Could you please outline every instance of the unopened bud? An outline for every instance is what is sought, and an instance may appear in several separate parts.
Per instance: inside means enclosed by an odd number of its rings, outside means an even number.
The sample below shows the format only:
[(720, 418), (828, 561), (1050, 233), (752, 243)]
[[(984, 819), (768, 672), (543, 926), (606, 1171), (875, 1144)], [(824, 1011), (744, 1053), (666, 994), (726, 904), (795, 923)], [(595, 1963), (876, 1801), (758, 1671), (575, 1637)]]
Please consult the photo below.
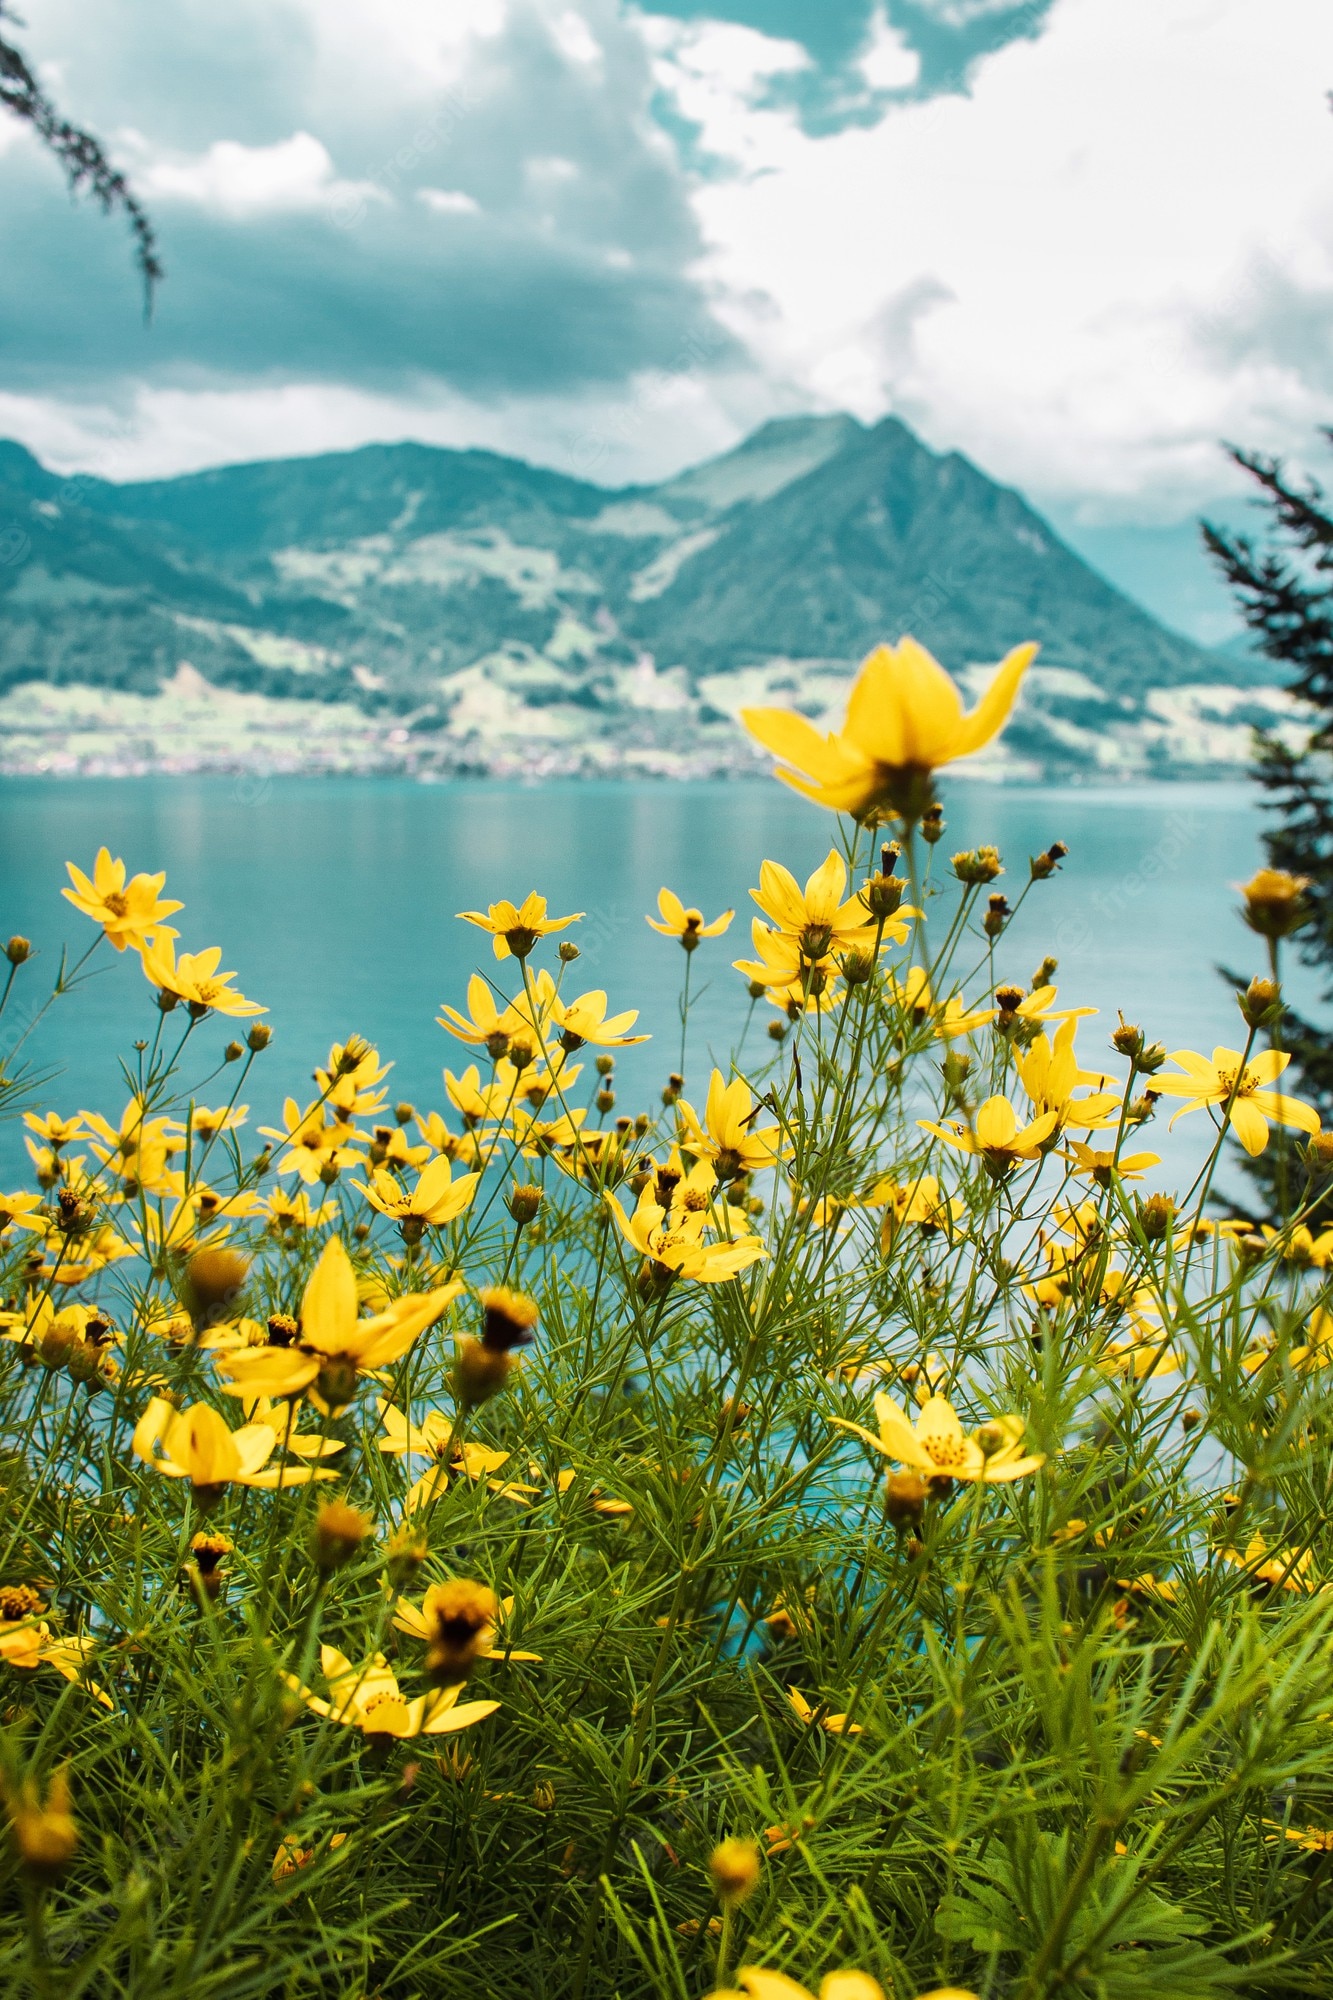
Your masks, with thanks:
[(30, 940), (16, 933), (9, 939), (5, 948), (6, 956), (11, 965), (16, 966), (26, 962), (32, 951)]
[(221, 1308), (233, 1309), (244, 1290), (250, 1271), (250, 1260), (237, 1250), (221, 1245), (195, 1251), (186, 1265), (182, 1289), (183, 1301), (197, 1321), (215, 1317)]
[(527, 1225), (534, 1220), (542, 1205), (543, 1190), (535, 1184), (511, 1184), (511, 1189), (507, 1202), (508, 1211), (512, 1219), (520, 1226)]
[(891, 1471), (887, 1476), (885, 1509), (888, 1520), (897, 1528), (918, 1526), (923, 1516), (927, 1486), (918, 1472), (909, 1471)]
[(1247, 884), (1239, 885), (1243, 901), (1242, 916), (1251, 929), (1268, 939), (1279, 939), (1289, 935), (1309, 921), (1312, 914), (1304, 894), (1310, 885), (1309, 878), (1270, 868), (1260, 868)]
[(1237, 1002), (1246, 1024), (1255, 1028), (1274, 1024), (1283, 1012), (1280, 986), (1270, 978), (1255, 976), (1245, 991), (1237, 994)]
[(942, 839), (946, 827), (941, 806), (936, 803), (928, 807), (921, 817), (920, 824), (921, 837), (932, 846)]
[(779, 1043), (785, 1039), (787, 1028), (783, 1022), (775, 1020), (768, 1024), (767, 1033), (770, 1039)]
[(223, 1052), (223, 1059), (225, 1063), (233, 1063), (241, 1059), (245, 1053), (243, 1045), (235, 1040), (231, 1040), (225, 1046)]
[(1033, 990), (1038, 990), (1053, 983), (1060, 962), (1054, 956), (1047, 954), (1032, 974), (1031, 985)]
[(34, 1778), (25, 1778), (15, 1793), (6, 1788), (5, 1803), (20, 1862), (28, 1876), (41, 1885), (51, 1885), (62, 1877), (79, 1846), (79, 1831), (72, 1812), (67, 1766), (60, 1766), (53, 1775), (43, 1804)]
[(578, 959), (581, 954), (579, 946), (571, 940), (566, 940), (561, 942), (558, 948), (559, 959), (564, 963), (571, 963)]
[(396, 1590), (402, 1590), (411, 1583), (424, 1563), (429, 1551), (425, 1530), (408, 1521), (399, 1527), (390, 1538), (386, 1548), (386, 1570), (390, 1582)]
[(372, 1531), (372, 1523), (366, 1515), (342, 1500), (332, 1500), (321, 1504), (316, 1518), (312, 1550), (317, 1567), (322, 1575), (328, 1575), (351, 1561)]
[(415, 1107), (411, 1102), (403, 1101), (395, 1106), (395, 1118), (398, 1125), (404, 1127), (409, 1124), (415, 1115)]
[(252, 1053), (260, 1052), (269, 1046), (273, 1038), (273, 1029), (265, 1023), (257, 1022), (250, 1027), (246, 1037), (247, 1045)]
[(1069, 850), (1063, 842), (1056, 841), (1043, 853), (1030, 859), (1030, 873), (1032, 881), (1048, 879), (1056, 870), (1059, 864), (1067, 855)]
[(732, 1837), (718, 1844), (710, 1857), (709, 1867), (718, 1900), (727, 1908), (737, 1907), (749, 1899), (758, 1887), (761, 1871), (760, 1850), (754, 1841)]
[(999, 893), (989, 896), (987, 912), (983, 922), (983, 928), (987, 936), (993, 939), (1001, 935), (1006, 924), (1013, 913), (1006, 897)]
[(1156, 1104), (1159, 1100), (1161, 1093), (1148, 1090), (1131, 1101), (1126, 1109), (1125, 1115), (1127, 1124), (1136, 1126), (1146, 1122), (1154, 1116)]
[(464, 1408), (474, 1408), (487, 1401), (506, 1387), (515, 1362), (512, 1352), (488, 1348), (481, 1341), (466, 1335), (459, 1344), (454, 1366), (453, 1379), (456, 1398)]
[(615, 1057), (608, 1053), (598, 1054), (595, 1060), (595, 1066), (598, 1076), (609, 1077), (615, 1069)]
[(1305, 1150), (1307, 1160), (1313, 1171), (1328, 1172), (1333, 1170), (1333, 1131), (1321, 1131), (1310, 1138)]
[(614, 1090), (608, 1087), (601, 1090), (596, 1095), (595, 1102), (597, 1110), (604, 1115), (614, 1109), (616, 1098)]
[(995, 1422), (990, 1422), (980, 1425), (975, 1434), (975, 1440), (984, 1457), (988, 1459), (994, 1456), (1011, 1441), (1010, 1436), (1003, 1425)]
[(1142, 1028), (1136, 1025), (1126, 1023), (1121, 1013), (1119, 1025), (1112, 1033), (1110, 1039), (1112, 1047), (1121, 1055), (1135, 1061), (1144, 1048), (1144, 1036)]
[(1138, 1201), (1137, 1206), (1138, 1219), (1144, 1235), (1150, 1240), (1163, 1240), (1170, 1231), (1176, 1211), (1175, 1204), (1171, 1197), (1163, 1193), (1158, 1192)]

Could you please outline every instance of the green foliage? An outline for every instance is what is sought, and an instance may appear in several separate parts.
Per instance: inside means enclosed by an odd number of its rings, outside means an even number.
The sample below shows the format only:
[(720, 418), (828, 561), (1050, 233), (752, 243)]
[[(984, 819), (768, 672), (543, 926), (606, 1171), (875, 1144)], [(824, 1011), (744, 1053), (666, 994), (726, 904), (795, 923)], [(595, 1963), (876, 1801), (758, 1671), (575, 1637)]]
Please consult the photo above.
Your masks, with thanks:
[[(374, 1051), (335, 1046), (295, 1144), (263, 1147), (202, 1104), (240, 1108), (262, 1081), (262, 1034), (224, 1054), (233, 1026), (198, 1003), (161, 1011), (128, 1061), (132, 1114), (109, 1103), (59, 1135), (30, 1117), (40, 1207), (8, 1197), (0, 1374), (0, 1587), (33, 1586), (41, 1605), (0, 1597), (0, 1775), (12, 1830), (0, 1853), (0, 1984), (39, 2000), (468, 1996), (692, 2000), (760, 1965), (806, 1984), (854, 1965), (900, 2000), (943, 1982), (997, 2000), (1322, 1995), (1333, 1977), (1333, 1423), (1321, 1364), (1325, 1250), (1293, 1224), (1265, 1240), (1199, 1221), (1235, 1095), (1190, 1122), (1211, 1141), (1161, 1229), (1129, 1175), (1147, 1136), (1135, 1057), (1097, 1130), (1076, 1122), (1108, 1070), (1038, 1088), (1069, 1039), (1048, 988), (991, 1006), (998, 971), (983, 885), (960, 888), (918, 847), (912, 897), (930, 916), (828, 1011), (802, 1010), (799, 980), (735, 1113), (747, 1143), (781, 1149), (778, 1171), (709, 1180), (737, 1138), (701, 1087), (618, 1130), (558, 1012), (574, 992), (511, 960), (494, 971), (511, 1054), (526, 1018), (543, 1052), (518, 1070), (478, 1049), (487, 1106), (451, 1123), (390, 1111)], [(340, 1399), (268, 1409), (270, 1464), (337, 1475), (270, 1491), (208, 1475), (165, 1477), (142, 1421), (158, 1397), (244, 1420), (227, 1376), (247, 1353), (287, 1367), (317, 1324), (311, 1275), (333, 1239), (350, 1249), (366, 1314), (463, 1278), (439, 1319)], [(382, 1652), (407, 1698), (439, 1696), (401, 1601), (458, 1578), (501, 1600), (493, 1654), (471, 1665), (462, 1699), (499, 1706), (451, 1735), (368, 1732), (310, 1706), (336, 1647), (361, 1678)], [(503, 1389), (471, 1406), (457, 1396), (456, 1346), (486, 1325), (478, 1290), (499, 1281), (532, 1295), (541, 1323)], [(384, 1209), (413, 1195), (423, 1152), (481, 1178), (451, 1220), (397, 1225)], [(22, 1815), (67, 1773), (79, 1845), (43, 1877)], [(722, 1912), (707, 1864), (728, 1835), (757, 1840), (765, 1857), (754, 1896)], [(372, 1531), (340, 1566), (315, 1561), (316, 1520), (330, 1492), (365, 1512)], [(716, 1283), (671, 1273), (673, 1256), (751, 1241), (766, 1254)], [(198, 1251), (225, 1242), (251, 1259), (241, 1287), (210, 1307)], [(981, 1106), (1002, 1091), (1041, 1138), (1007, 1163)], [(396, 1452), (383, 1404), (437, 1430), (415, 1457)], [(515, 1224), (504, 1206), (513, 1182), (542, 1187), (536, 1219)], [(701, 1202), (650, 1211), (665, 1167)], [(944, 1039), (943, 1001), (960, 990), (977, 1018)], [(291, 1216), (293, 1172), (311, 1155), (310, 1214)], [(198, 1533), (228, 1539), (209, 1588)], [(875, 1448), (878, 1392), (898, 1479)], [(293, 1458), (294, 1425), (329, 1456)], [(59, 1314), (96, 1305), (64, 1341)]]

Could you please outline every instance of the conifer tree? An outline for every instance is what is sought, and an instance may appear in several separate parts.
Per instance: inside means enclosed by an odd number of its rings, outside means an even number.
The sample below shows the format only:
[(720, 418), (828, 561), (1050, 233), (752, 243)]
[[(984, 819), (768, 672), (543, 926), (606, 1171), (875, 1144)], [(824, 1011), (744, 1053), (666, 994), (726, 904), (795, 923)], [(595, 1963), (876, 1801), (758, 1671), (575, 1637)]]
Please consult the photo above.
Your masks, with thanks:
[[(1283, 670), (1288, 690), (1312, 711), (1300, 733), (1270, 729), (1255, 732), (1255, 774), (1271, 821), (1262, 839), (1268, 865), (1306, 879), (1310, 918), (1288, 947), (1327, 980), (1321, 998), (1333, 1001), (1333, 510), (1318, 483), (1291, 478), (1278, 459), (1233, 448), (1231, 458), (1256, 482), (1268, 519), (1263, 543), (1204, 522), (1203, 541), (1231, 587), (1260, 652)], [(1281, 1039), (1300, 1075), (1299, 1091), (1317, 1107), (1326, 1128), (1333, 1124), (1333, 1031), (1289, 1009), (1282, 1018)], [(1277, 1159), (1252, 1162), (1253, 1175), (1273, 1203)]]

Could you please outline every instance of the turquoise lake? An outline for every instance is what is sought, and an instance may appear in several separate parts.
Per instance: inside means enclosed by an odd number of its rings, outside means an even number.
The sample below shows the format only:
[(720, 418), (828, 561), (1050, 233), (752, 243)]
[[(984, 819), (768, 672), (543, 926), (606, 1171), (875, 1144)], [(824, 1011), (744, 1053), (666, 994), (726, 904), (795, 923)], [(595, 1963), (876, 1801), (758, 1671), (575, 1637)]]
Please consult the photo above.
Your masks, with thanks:
[[(463, 1068), (467, 1052), (434, 1023), (442, 1000), (460, 1004), (468, 975), (479, 966), (502, 977), (483, 934), (454, 920), (456, 911), (539, 888), (556, 914), (581, 909), (579, 988), (606, 987), (613, 1007), (638, 1006), (652, 1041), (620, 1059), (620, 1110), (634, 1111), (678, 1064), (681, 950), (644, 923), (664, 883), (712, 916), (730, 905), (738, 912), (730, 934), (696, 953), (688, 1080), (702, 1086), (710, 1052), (722, 1060), (737, 1038), (749, 1003), (730, 961), (749, 950), (750, 886), (764, 855), (782, 861), (803, 879), (829, 851), (833, 819), (776, 783), (458, 783), (443, 787), (374, 779), (269, 779), (249, 777), (87, 781), (9, 780), (0, 785), (0, 931), (27, 934), (42, 955), (19, 989), (17, 1018), (48, 989), (62, 942), (81, 952), (92, 929), (59, 895), (67, 858), (87, 869), (102, 842), (135, 870), (167, 869), (169, 892), (182, 899), (179, 949), (219, 944), (243, 991), (267, 1004), (276, 1039), (250, 1075), (251, 1124), (270, 1121), (286, 1092), (302, 1096), (331, 1042), (357, 1030), (395, 1062), (390, 1094), (425, 1107), (442, 1105), (441, 1067)], [(1094, 1061), (1120, 1008), (1168, 1046), (1236, 1043), (1242, 1025), (1215, 967), (1261, 970), (1262, 952), (1238, 919), (1233, 887), (1258, 865), (1261, 816), (1247, 786), (1179, 785), (1106, 789), (1002, 788), (957, 781), (944, 787), (947, 832), (939, 856), (991, 839), (1003, 850), (1011, 900), (1027, 879), (1027, 857), (1061, 838), (1072, 851), (1059, 876), (1037, 886), (998, 951), (1000, 972), (1025, 982), (1046, 951), (1059, 958), (1061, 999), (1104, 1010), (1079, 1033), (1084, 1061)], [(51, 1011), (29, 1053), (62, 1073), (42, 1097), (57, 1108), (118, 1110), (123, 1099), (113, 1060), (156, 1026), (152, 994), (134, 956), (106, 953), (102, 971)], [(750, 1035), (757, 1055), (770, 1009), (760, 1006)], [(12, 1126), (0, 1156), (7, 1174), (17, 1166)], [(214, 1021), (204, 1031), (219, 1049), (231, 1030)], [(224, 1101), (222, 1078), (201, 1099)]]

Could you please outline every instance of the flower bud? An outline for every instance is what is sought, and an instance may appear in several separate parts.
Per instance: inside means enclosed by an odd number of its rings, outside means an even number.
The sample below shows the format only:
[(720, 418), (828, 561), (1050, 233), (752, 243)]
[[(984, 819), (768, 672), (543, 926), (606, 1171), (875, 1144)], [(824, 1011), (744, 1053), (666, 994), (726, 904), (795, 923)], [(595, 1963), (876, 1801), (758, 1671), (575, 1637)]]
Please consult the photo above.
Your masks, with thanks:
[(919, 1525), (923, 1515), (926, 1496), (925, 1482), (916, 1471), (890, 1471), (886, 1483), (886, 1515), (891, 1524), (900, 1529)]
[(566, 940), (561, 942), (558, 948), (558, 956), (562, 963), (571, 963), (578, 959), (581, 954), (579, 946), (571, 940)]
[(411, 1102), (403, 1101), (396, 1104), (394, 1112), (396, 1122), (401, 1128), (409, 1124), (415, 1115), (415, 1107)]
[(984, 933), (991, 939), (999, 937), (1013, 913), (1005, 895), (996, 893), (989, 896), (987, 912), (983, 922)]
[(507, 1201), (508, 1212), (517, 1225), (523, 1226), (533, 1221), (541, 1208), (543, 1197), (542, 1189), (534, 1184), (511, 1184), (511, 1191)]
[(181, 1299), (197, 1322), (213, 1323), (224, 1313), (234, 1313), (245, 1287), (250, 1271), (249, 1259), (240, 1252), (224, 1245), (197, 1250), (186, 1263)]
[(862, 899), (872, 917), (883, 920), (893, 916), (901, 904), (906, 891), (906, 883), (894, 873), (901, 851), (896, 843), (887, 843), (882, 846), (880, 871), (870, 874), (862, 892)]
[(769, 1022), (767, 1030), (768, 1037), (774, 1041), (780, 1043), (785, 1039), (787, 1032), (787, 1026), (782, 1021), (774, 1020)]
[(223, 1059), (225, 1063), (233, 1063), (241, 1059), (245, 1052), (242, 1044), (235, 1040), (230, 1040), (225, 1046), (223, 1052)]
[(1237, 1003), (1247, 1025), (1255, 1028), (1274, 1025), (1282, 1013), (1281, 991), (1278, 984), (1270, 978), (1255, 976), (1245, 991), (1237, 994)]
[(401, 1591), (411, 1583), (424, 1563), (429, 1553), (426, 1532), (409, 1520), (400, 1526), (391, 1537), (386, 1548), (386, 1569), (389, 1580), (395, 1590)]
[(222, 1559), (234, 1551), (234, 1543), (225, 1535), (200, 1531), (193, 1538), (190, 1545), (190, 1560), (183, 1566), (181, 1584), (191, 1586), (211, 1602), (217, 1602), (226, 1588), (226, 1573)]
[(44, 1366), (53, 1371), (59, 1370), (68, 1363), (75, 1350), (82, 1342), (82, 1325), (76, 1313), (66, 1311), (55, 1316), (44, 1329), (36, 1344), (37, 1355)]
[(662, 1092), (662, 1100), (665, 1105), (673, 1104), (678, 1100), (684, 1087), (684, 1077), (678, 1073), (673, 1072), (668, 1077), (667, 1083)]
[(53, 1774), (44, 1804), (33, 1777), (25, 1778), (15, 1794), (6, 1787), (5, 1804), (20, 1862), (30, 1878), (39, 1884), (50, 1886), (62, 1877), (79, 1846), (79, 1831), (71, 1809), (70, 1790), (67, 1767), (62, 1765)]
[(317, 1568), (326, 1576), (350, 1562), (372, 1531), (372, 1524), (367, 1516), (344, 1501), (335, 1499), (323, 1503), (318, 1510), (314, 1530), (312, 1551)]
[(602, 1077), (609, 1077), (615, 1069), (615, 1057), (609, 1053), (598, 1054), (595, 1060), (595, 1066), (597, 1074)]
[(1038, 990), (1053, 983), (1059, 964), (1057, 957), (1047, 954), (1033, 973), (1031, 980), (1032, 990)]
[(31, 942), (26, 937), (16, 934), (11, 936), (5, 948), (6, 957), (12, 966), (17, 966), (27, 961), (31, 954)]
[(595, 1102), (597, 1110), (603, 1115), (613, 1110), (616, 1102), (616, 1095), (613, 1089), (608, 1088), (601, 1089), (596, 1095)]
[(1309, 1139), (1305, 1152), (1307, 1161), (1313, 1171), (1326, 1173), (1333, 1170), (1333, 1131), (1320, 1131)]
[(1134, 1126), (1143, 1124), (1154, 1116), (1156, 1105), (1162, 1093), (1148, 1090), (1131, 1101), (1126, 1108), (1125, 1117), (1128, 1124)]
[(921, 817), (920, 830), (922, 837), (928, 844), (934, 845), (943, 837), (946, 827), (941, 806), (936, 803), (928, 807)]
[(1242, 914), (1250, 928), (1266, 938), (1279, 939), (1289, 935), (1309, 921), (1312, 914), (1304, 894), (1310, 885), (1309, 878), (1294, 875), (1280, 869), (1260, 868), (1248, 883), (1239, 886), (1244, 902)]
[(1110, 1039), (1111, 1045), (1118, 1053), (1135, 1062), (1145, 1046), (1143, 1030), (1139, 1026), (1126, 1023), (1121, 1012), (1119, 1026), (1112, 1033)]
[(473, 1337), (465, 1336), (460, 1342), (456, 1356), (453, 1374), (454, 1394), (464, 1408), (475, 1408), (506, 1388), (515, 1360), (511, 1352), (489, 1348)]
[(472, 1664), (493, 1646), (499, 1607), (494, 1592), (481, 1583), (461, 1578), (431, 1588), (421, 1608), (427, 1629), (426, 1673), (436, 1684), (452, 1684), (464, 1679)]
[(530, 1345), (534, 1341), (539, 1312), (536, 1302), (527, 1295), (505, 1286), (484, 1288), (478, 1293), (483, 1312), (482, 1344), (493, 1353), (509, 1353), (514, 1347)]
[(1157, 1192), (1137, 1201), (1136, 1206), (1139, 1223), (1145, 1237), (1152, 1241), (1164, 1239), (1170, 1231), (1176, 1211), (1175, 1204), (1171, 1197), (1163, 1193)]
[(1064, 842), (1056, 841), (1043, 853), (1030, 859), (1030, 876), (1033, 881), (1048, 879), (1056, 870), (1069, 851)]
[(958, 880), (968, 885), (978, 885), (992, 882), (1004, 871), (999, 851), (994, 845), (984, 845), (976, 849), (959, 851), (952, 856), (952, 867)]
[(760, 1881), (761, 1865), (760, 1850), (754, 1841), (732, 1837), (718, 1843), (710, 1857), (709, 1867), (717, 1897), (725, 1908), (734, 1908), (746, 1902), (754, 1893)]
[[(273, 1027), (261, 1022), (256, 1022), (249, 1028), (246, 1038), (247, 1046), (252, 1053), (259, 1053), (271, 1044), (273, 1037)], [(355, 1068), (355, 1063), (351, 1066)]]

